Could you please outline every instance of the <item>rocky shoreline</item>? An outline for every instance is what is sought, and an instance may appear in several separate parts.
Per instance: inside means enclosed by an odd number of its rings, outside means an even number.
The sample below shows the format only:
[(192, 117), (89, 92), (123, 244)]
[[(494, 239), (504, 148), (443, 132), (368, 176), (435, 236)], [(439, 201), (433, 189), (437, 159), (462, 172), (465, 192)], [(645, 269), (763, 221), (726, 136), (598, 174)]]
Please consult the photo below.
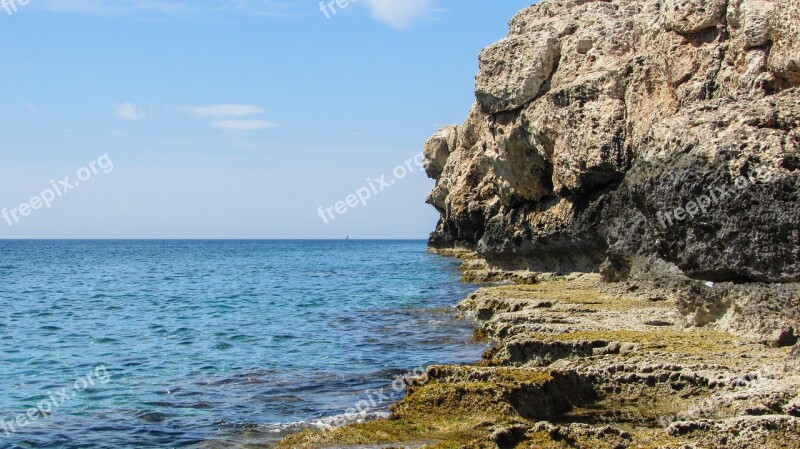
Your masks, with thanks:
[(795, 448), (800, 440), (800, 346), (793, 334), (784, 333), (769, 339), (720, 330), (714, 326), (696, 327), (673, 291), (644, 283), (607, 284), (596, 274), (559, 275), (491, 270), (469, 250), (440, 250), (436, 252), (460, 258), (465, 279), (490, 279), (493, 283), (477, 290), (457, 306), (460, 312), (478, 319), (475, 338), (495, 342), (476, 366), (432, 366), (408, 388), (407, 397), (393, 407), (391, 418), (323, 431), (309, 431), (288, 437), (276, 448), (436, 448), (764, 448)]
[(278, 448), (720, 448), (800, 448), (800, 80), (800, 4), (795, 0), (544, 0), (519, 12), (510, 22), (509, 35), (480, 53), (475, 102), (463, 125), (444, 127), (424, 144), (425, 170), (437, 182), (427, 200), (441, 215), (429, 242), (432, 251), (461, 259), (465, 280), (486, 285), (458, 305), (461, 313), (479, 320), (475, 338), (494, 343), (477, 366), (433, 366), (409, 388), (389, 419), (289, 437)]
[(476, 338), (494, 342), (480, 363), (473, 366), (432, 366), (408, 388), (407, 397), (393, 407), (391, 418), (322, 431), (308, 431), (286, 438), (277, 448), (348, 448), (435, 448), (795, 448), (800, 446), (800, 350), (793, 335), (782, 334), (768, 339), (719, 330), (713, 326), (696, 327), (681, 306), (677, 292), (644, 283), (605, 284), (598, 274), (557, 275), (491, 270), (469, 250), (440, 250), (436, 252), (460, 258), (465, 279), (489, 278), (492, 282), (473, 293), (458, 306), (460, 312), (478, 319)]

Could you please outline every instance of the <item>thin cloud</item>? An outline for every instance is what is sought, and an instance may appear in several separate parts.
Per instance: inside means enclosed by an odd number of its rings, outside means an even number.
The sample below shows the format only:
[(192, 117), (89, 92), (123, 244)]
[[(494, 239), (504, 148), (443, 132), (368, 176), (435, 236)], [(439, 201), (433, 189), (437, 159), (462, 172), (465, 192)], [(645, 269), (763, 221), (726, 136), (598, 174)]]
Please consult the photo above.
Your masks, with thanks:
[(180, 107), (150, 107), (150, 113), (130, 102), (118, 104), (114, 104), (114, 113), (117, 118), (127, 121), (139, 121), (151, 117), (153, 110), (175, 113), (177, 111), (205, 121), (214, 128), (226, 130), (243, 131), (249, 131), (276, 128), (280, 126), (277, 123), (255, 117), (266, 112), (264, 108), (256, 105), (246, 104), (222, 104), (202, 106)]
[(120, 104), (114, 104), (114, 115), (118, 118), (122, 120), (129, 121), (139, 121), (144, 119), (148, 116), (142, 109), (137, 107), (133, 103), (128, 102)]
[(112, 2), (105, 0), (49, 0), (42, 4), (42, 8), (56, 12), (71, 12), (98, 15), (118, 15), (149, 14), (157, 14), (176, 15), (187, 14), (195, 10), (193, 6), (182, 2), (162, 0), (119, 0)]
[[(172, 0), (41, 0), (35, 6), (51, 12), (74, 13), (109, 16), (170, 17), (189, 18), (201, 16), (209, 16), (232, 15), (258, 17), (283, 17), (302, 16), (306, 10), (287, 0), (208, 0), (202, 1)], [(405, 29), (432, 13), (442, 11), (433, 8), (434, 0), (363, 0), (376, 20), (398, 29)]]
[(197, 117), (214, 117), (218, 118), (233, 117), (243, 117), (260, 114), (267, 112), (262, 108), (254, 105), (238, 104), (224, 104), (222, 105), (199, 106), (193, 107), (184, 107), (178, 108)]
[(365, 0), (375, 19), (398, 29), (405, 29), (411, 26), (417, 20), (424, 17), (431, 12), (432, 0)]
[(263, 114), (267, 111), (259, 106), (247, 104), (221, 104), (217, 105), (187, 107), (177, 108), (195, 117), (207, 119), (211, 119), (211, 126), (218, 129), (237, 131), (251, 131), (275, 128), (279, 126), (275, 123), (267, 120), (259, 119), (252, 117)]
[(264, 120), (226, 120), (224, 121), (216, 121), (212, 122), (212, 126), (219, 129), (239, 131), (248, 131), (277, 128), (278, 126), (276, 123)]
[(33, 114), (44, 115), (44, 112), (35, 107), (32, 103), (28, 102), (24, 102), (23, 105), (27, 111)]
[(205, 14), (234, 14), (256, 16), (286, 16), (290, 14), (291, 7), (288, 1), (276, 0), (211, 0), (203, 2), (182, 0), (44, 0), (40, 4), (42, 8), (55, 12), (68, 12), (97, 15), (147, 15), (170, 16), (193, 16)]

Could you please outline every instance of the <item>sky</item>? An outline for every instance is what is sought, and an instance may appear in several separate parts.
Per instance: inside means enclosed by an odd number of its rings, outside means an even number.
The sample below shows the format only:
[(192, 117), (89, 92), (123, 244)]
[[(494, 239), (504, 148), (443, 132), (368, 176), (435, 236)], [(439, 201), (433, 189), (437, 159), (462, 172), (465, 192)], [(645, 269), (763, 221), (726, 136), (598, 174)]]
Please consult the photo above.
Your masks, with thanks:
[(474, 101), (474, 81), (480, 49), (506, 36), (509, 18), (534, 0), (351, 0), (322, 4), (317, 0), (28, 0), (0, 0), (0, 84), (0, 239), (339, 239), (350, 233), (356, 239), (424, 239), (434, 228), (439, 214), (424, 201), (433, 184), (418, 164), (423, 142), (442, 126), (462, 123)]

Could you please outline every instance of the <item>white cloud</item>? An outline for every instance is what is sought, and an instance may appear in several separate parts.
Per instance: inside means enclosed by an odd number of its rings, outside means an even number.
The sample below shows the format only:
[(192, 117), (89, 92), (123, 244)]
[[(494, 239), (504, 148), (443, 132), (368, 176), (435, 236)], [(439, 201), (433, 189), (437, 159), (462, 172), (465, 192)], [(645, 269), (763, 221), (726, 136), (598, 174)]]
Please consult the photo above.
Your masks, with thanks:
[(238, 104), (224, 104), (222, 105), (199, 106), (193, 107), (184, 107), (180, 109), (198, 117), (215, 117), (219, 118), (230, 117), (242, 117), (259, 114), (266, 112), (263, 108), (254, 105)]
[(249, 117), (262, 114), (266, 112), (264, 108), (255, 105), (243, 104), (221, 104), (205, 106), (183, 107), (179, 109), (188, 113), (193, 116), (201, 118), (212, 119), (211, 125), (215, 128), (227, 130), (240, 131), (250, 131), (275, 128), (279, 126), (275, 123), (270, 121), (252, 118), (247, 118)]
[(241, 131), (249, 131), (276, 128), (280, 126), (276, 123), (254, 117), (266, 113), (266, 109), (255, 105), (245, 104), (225, 104), (185, 107), (151, 107), (148, 112), (130, 102), (114, 104), (114, 113), (117, 118), (128, 121), (139, 121), (153, 116), (152, 111), (179, 111), (200, 119), (208, 120), (211, 126), (218, 129)]
[(424, 16), (431, 11), (432, 0), (364, 0), (370, 9), (374, 18), (395, 28), (402, 29), (407, 28), (412, 25), (414, 21)]
[(264, 120), (228, 120), (224, 121), (215, 121), (211, 124), (216, 128), (228, 130), (243, 131), (249, 131), (265, 129), (271, 129), (279, 126), (275, 123)]
[(114, 104), (114, 113), (117, 118), (128, 121), (138, 121), (143, 120), (146, 116), (142, 109), (138, 108), (132, 103), (127, 102), (120, 104)]

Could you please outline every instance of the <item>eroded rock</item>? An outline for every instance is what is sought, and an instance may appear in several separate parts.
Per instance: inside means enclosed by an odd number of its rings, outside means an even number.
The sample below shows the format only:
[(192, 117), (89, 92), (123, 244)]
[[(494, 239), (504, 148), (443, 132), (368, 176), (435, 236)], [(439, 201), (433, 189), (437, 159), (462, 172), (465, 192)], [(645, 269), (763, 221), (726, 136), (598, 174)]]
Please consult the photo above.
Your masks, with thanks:
[(476, 95), (485, 112), (496, 113), (517, 109), (534, 99), (540, 92), (543, 85), (552, 73), (558, 52), (557, 41), (548, 33), (532, 33), (509, 37), (485, 49), (480, 56), (480, 71), (476, 79)]
[(664, 5), (664, 15), (666, 24), (668, 28), (682, 34), (690, 34), (697, 33), (718, 25), (722, 23), (726, 10), (727, 0), (665, 0)]
[(553, 272), (602, 271), (608, 281), (623, 281), (668, 270), (674, 276), (713, 282), (798, 283), (800, 274), (800, 171), (796, 170), (800, 159), (800, 47), (800, 3), (788, 0), (624, 0), (602, 1), (548, 0), (523, 10), (511, 21), (509, 37), (483, 52), (476, 88), (476, 103), (454, 139), (435, 138), (439, 150), (447, 139), (447, 150), (428, 151), (437, 183), (428, 200), (442, 215), (430, 242), (435, 247), (462, 245), (474, 248), (494, 267)]

